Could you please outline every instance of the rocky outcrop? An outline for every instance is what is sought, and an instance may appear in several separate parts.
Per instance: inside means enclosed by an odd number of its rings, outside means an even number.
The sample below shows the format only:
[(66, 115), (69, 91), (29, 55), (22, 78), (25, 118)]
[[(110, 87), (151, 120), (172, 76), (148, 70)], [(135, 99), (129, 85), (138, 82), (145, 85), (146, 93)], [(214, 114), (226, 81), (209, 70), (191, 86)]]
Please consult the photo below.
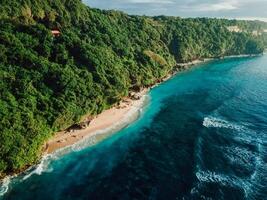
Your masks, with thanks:
[(86, 118), (84, 121), (83, 121), (79, 123), (77, 123), (71, 126), (67, 129), (66, 128), (66, 132), (75, 132), (77, 130), (86, 129), (90, 124), (93, 118), (91, 117)]
[(140, 100), (141, 96), (141, 94), (139, 93), (134, 92), (130, 92), (129, 97), (133, 100)]

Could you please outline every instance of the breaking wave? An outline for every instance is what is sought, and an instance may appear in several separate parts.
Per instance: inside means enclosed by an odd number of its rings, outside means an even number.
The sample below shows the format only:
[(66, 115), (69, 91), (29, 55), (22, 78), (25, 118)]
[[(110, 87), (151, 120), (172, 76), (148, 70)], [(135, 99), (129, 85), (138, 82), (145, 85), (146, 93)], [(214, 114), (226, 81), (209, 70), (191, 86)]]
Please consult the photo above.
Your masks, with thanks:
[(236, 179), (225, 175), (214, 173), (216, 172), (206, 171), (200, 171), (196, 173), (196, 177), (197, 177), (199, 181), (203, 182), (212, 183), (218, 183), (224, 186), (226, 186), (239, 187), (240, 185)]
[(38, 165), (31, 168), (26, 172), (28, 172), (22, 179), (22, 180), (26, 180), (27, 179), (33, 175), (40, 175), (44, 172), (50, 172), (54, 169), (50, 168), (49, 169), (49, 165), (51, 161), (54, 157), (53, 158), (53, 154), (48, 154), (50, 155), (45, 155), (42, 159), (40, 163)]
[(205, 117), (203, 122), (203, 126), (204, 126), (208, 128), (224, 128), (236, 130), (240, 130), (239, 131), (244, 129), (244, 127), (236, 124), (234, 123), (229, 122), (225, 120), (213, 117)]
[(88, 147), (96, 145), (98, 143), (108, 137), (116, 133), (124, 128), (128, 126), (135, 121), (141, 116), (142, 116), (146, 107), (150, 101), (150, 97), (147, 95), (143, 95), (141, 99), (141, 104), (132, 106), (132, 108), (123, 119), (115, 123), (111, 126), (104, 129), (99, 130), (88, 136), (86, 136), (81, 140), (74, 144), (57, 150), (54, 153), (54, 155), (61, 156), (71, 152), (77, 152), (82, 150)]
[(10, 177), (6, 177), (1, 183), (0, 181), (0, 197), (3, 196), (4, 196), (4, 194), (8, 191), (10, 182), (11, 181)]
[(253, 160), (258, 158), (258, 155), (255, 153), (245, 148), (238, 147), (234, 147), (234, 146), (232, 147), (225, 147), (224, 146), (223, 151), (225, 151), (224, 155), (228, 158), (230, 162), (234, 164), (243, 165), (247, 167), (249, 167), (253, 166), (255, 160)]
[[(196, 175), (197, 179), (201, 182), (199, 183), (215, 183), (223, 186), (228, 187), (239, 189), (243, 191), (246, 198), (247, 198), (250, 192), (250, 189), (251, 185), (245, 180), (243, 180), (235, 176), (231, 176), (224, 174), (219, 174), (215, 172), (209, 171), (200, 171), (196, 173)], [(197, 188), (201, 187), (201, 184), (197, 184), (199, 185), (191, 190), (191, 194), (199, 192)]]
[(8, 176), (1, 181), (3, 182), (0, 182), (0, 197), (5, 195), (8, 192), (10, 184), (15, 181), (15, 182), (19, 181), (20, 182), (25, 180), (29, 178), (33, 175), (36, 174), (36, 175), (40, 175), (44, 172), (50, 172), (54, 169), (50, 168), (49, 169), (49, 165), (52, 160), (56, 158), (56, 156), (52, 154), (51, 154), (43, 156), (43, 157), (38, 165), (32, 167), (25, 171), (26, 172), (20, 175)]

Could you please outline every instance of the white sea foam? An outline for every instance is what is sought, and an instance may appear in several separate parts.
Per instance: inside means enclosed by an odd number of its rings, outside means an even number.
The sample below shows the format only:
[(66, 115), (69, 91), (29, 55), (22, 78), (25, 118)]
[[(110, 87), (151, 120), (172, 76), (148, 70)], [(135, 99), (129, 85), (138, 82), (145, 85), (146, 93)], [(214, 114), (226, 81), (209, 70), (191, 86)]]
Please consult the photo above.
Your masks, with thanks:
[(70, 146), (70, 150), (73, 151), (79, 151), (86, 147), (92, 146), (98, 143), (97, 142), (96, 134), (101, 134), (99, 133), (95, 133), (95, 135), (90, 136), (86, 137), (82, 140)]
[(225, 174), (219, 174), (215, 172), (199, 170), (196, 174), (197, 179), (200, 181), (198, 184), (191, 189), (190, 193), (193, 195), (201, 194), (202, 187), (206, 188), (205, 187), (205, 183), (213, 183), (228, 187), (237, 188), (243, 190), (246, 197), (248, 196), (247, 193), (247, 191), (250, 187), (250, 185), (245, 181), (234, 176), (230, 176)]
[(261, 182), (265, 183), (265, 176), (267, 171), (266, 166), (266, 162), (264, 162), (264, 159), (265, 153), (261, 144), (259, 144), (257, 145), (259, 153), (259, 154), (255, 159), (255, 169), (253, 175), (252, 173), (249, 179), (250, 187), (248, 187), (247, 192), (248, 190), (248, 195), (250, 199), (255, 199), (254, 195), (255, 195), (257, 190), (260, 188), (265, 188), (265, 185), (260, 184), (263, 183)]
[(28, 170), (28, 174), (26, 170), (26, 174), (22, 179), (22, 180), (26, 180), (27, 179), (33, 175), (35, 174), (36, 175), (40, 175), (44, 172), (50, 172), (54, 169), (50, 168), (49, 169), (49, 165), (52, 159), (53, 159), (53, 155), (52, 154), (46, 155), (41, 159), (41, 161), (38, 165), (34, 166)]
[[(236, 188), (240, 189), (244, 191), (244, 195), (247, 197), (250, 192), (251, 184), (246, 181), (234, 176), (230, 176), (223, 174), (219, 174), (215, 172), (207, 171), (200, 171), (196, 173), (196, 175), (198, 179), (201, 183), (214, 183), (229, 187)], [(198, 191), (196, 187), (193, 191), (193, 192), (197, 192)]]
[(244, 192), (246, 198), (249, 199), (257, 199), (257, 191), (258, 189), (264, 187), (261, 182), (265, 182), (264, 177), (266, 173), (266, 164), (263, 159), (264, 155), (264, 151), (262, 145), (258, 143), (259, 144), (255, 143), (253, 144), (257, 146), (257, 150), (251, 150), (247, 148), (243, 147), (236, 146), (222, 147), (222, 150), (227, 159), (233, 164), (235, 164), (239, 165), (239, 168), (249, 170), (250, 174), (244, 177), (240, 178), (236, 177), (238, 183)]
[[(92, 135), (84, 138), (84, 139), (77, 143), (68, 147), (67, 147), (60, 149), (52, 154), (44, 155), (39, 164), (30, 168), (26, 171), (25, 170), (24, 176), (18, 176), (19, 180), (23, 181), (29, 178), (34, 175), (40, 175), (45, 172), (50, 172), (53, 170), (50, 165), (51, 161), (56, 159), (62, 155), (63, 155), (72, 151), (79, 151), (89, 146), (91, 146), (97, 143), (98, 143), (99, 139), (97, 136), (101, 136), (101, 138), (104, 138), (121, 129), (129, 124), (139, 117), (138, 116), (142, 114), (143, 110), (142, 107), (138, 106), (133, 106), (133, 107), (128, 113), (126, 117), (122, 120), (114, 124), (113, 126), (106, 129), (101, 130), (97, 131)], [(0, 183), (0, 197), (4, 195), (8, 190), (9, 189), (9, 185), (12, 181), (16, 179), (16, 175), (11, 177), (7, 177), (1, 182)], [(142, 106), (144, 106), (149, 100), (147, 95), (144, 95), (141, 100), (142, 102)]]
[(8, 191), (9, 187), (9, 186), (11, 179), (10, 177), (6, 177), (1, 183), (0, 181), (0, 197), (3, 196), (4, 196), (4, 194)]
[(238, 125), (234, 123), (229, 122), (225, 120), (213, 117), (205, 117), (203, 122), (203, 126), (204, 126), (208, 128), (224, 128), (236, 130), (240, 130), (239, 131), (244, 129), (244, 127), (240, 125)]
[(254, 187), (252, 186), (255, 184), (253, 180), (251, 183), (251, 178), (240, 178), (235, 176), (231, 176), (223, 174), (219, 174), (215, 172), (207, 171), (198, 171), (196, 174), (197, 179), (200, 181), (197, 186), (191, 189), (191, 194), (195, 194), (199, 192), (199, 188), (201, 188), (202, 184), (205, 183), (214, 183), (229, 187), (236, 188), (243, 190), (246, 199), (256, 199), (254, 198), (255, 192), (256, 192)]
[(256, 138), (256, 134), (255, 132), (251, 133), (247, 132), (246, 133), (245, 137), (244, 134), (237, 134), (234, 138), (236, 141), (241, 142), (247, 144), (255, 145), (256, 144), (261, 144), (261, 145), (265, 143), (265, 140), (261, 138), (258, 135)]
[(220, 184), (224, 186), (230, 186), (235, 187), (240, 186), (235, 178), (226, 175), (220, 174), (218, 174), (214, 172), (208, 171), (200, 171), (196, 173), (196, 177), (197, 177), (199, 181), (203, 182), (212, 183), (216, 183)]
[(148, 104), (149, 100), (149, 96), (144, 94), (140, 100), (142, 105), (133, 105), (132, 107), (125, 117), (121, 120), (109, 127), (108, 128), (99, 130), (90, 135), (85, 137), (80, 141), (70, 146), (65, 147), (57, 150), (54, 154), (54, 155), (58, 155), (58, 156), (66, 154), (70, 152), (80, 151), (81, 150), (94, 145), (103, 140), (103, 139), (108, 137), (127, 126), (138, 118), (144, 111), (144, 107)]
[(122, 120), (116, 123), (112, 126), (105, 129), (100, 130), (95, 132), (91, 135), (85, 137), (80, 141), (70, 146), (65, 147), (60, 149), (55, 152), (56, 155), (63, 155), (67, 153), (72, 152), (80, 151), (85, 148), (92, 146), (96, 144), (101, 140), (109, 136), (126, 126), (136, 118), (135, 114), (137, 115), (136, 109), (134, 113), (133, 110), (132, 110), (124, 120)]
[(17, 174), (12, 176), (8, 176), (3, 179), (2, 182), (0, 180), (0, 197), (5, 195), (8, 191), (9, 190), (9, 186), (12, 182), (16, 182), (18, 181), (20, 182), (25, 180), (29, 178), (33, 175), (36, 174), (36, 175), (40, 175), (45, 172), (51, 172), (54, 170), (49, 165), (51, 161), (57, 159), (57, 155), (55, 154), (48, 154), (43, 156), (39, 164), (30, 168), (23, 173), (21, 174)]
[(35, 174), (40, 175), (44, 172), (48, 172), (52, 171), (52, 169), (48, 167), (51, 160), (57, 158), (53, 155), (52, 154), (44, 156), (39, 164), (33, 167), (32, 167), (26, 171), (25, 172), (26, 175), (20, 175), (8, 176), (3, 179), (0, 183), (0, 197), (3, 196), (8, 192), (10, 183), (14, 181), (23, 181)]
[(255, 153), (245, 148), (237, 147), (233, 146), (231, 147), (223, 147), (222, 152), (223, 150), (225, 155), (231, 162), (232, 163), (242, 165), (247, 167), (252, 165), (253, 163), (251, 162), (253, 159), (258, 157)]

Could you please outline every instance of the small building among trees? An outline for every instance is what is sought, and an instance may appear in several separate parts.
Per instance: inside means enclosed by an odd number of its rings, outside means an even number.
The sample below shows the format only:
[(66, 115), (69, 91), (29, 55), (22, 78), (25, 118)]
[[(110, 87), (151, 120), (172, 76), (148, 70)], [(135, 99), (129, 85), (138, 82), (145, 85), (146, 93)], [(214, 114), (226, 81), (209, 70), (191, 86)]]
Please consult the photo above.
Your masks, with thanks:
[(52, 31), (51, 29), (51, 34), (52, 32), (53, 37), (57, 37), (60, 36), (61, 32), (57, 29), (53, 29)]

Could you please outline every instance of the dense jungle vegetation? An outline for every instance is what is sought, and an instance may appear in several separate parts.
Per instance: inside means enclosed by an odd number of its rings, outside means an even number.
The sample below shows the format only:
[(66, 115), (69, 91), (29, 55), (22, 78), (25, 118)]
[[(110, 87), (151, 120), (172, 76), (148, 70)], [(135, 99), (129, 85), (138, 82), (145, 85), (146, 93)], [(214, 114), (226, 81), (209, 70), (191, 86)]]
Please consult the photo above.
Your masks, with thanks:
[[(149, 86), (160, 80), (170, 73), (177, 62), (187, 62), (195, 59), (219, 57), (229, 55), (262, 53), (267, 42), (263, 40), (263, 35), (255, 36), (251, 33), (256, 29), (260, 31), (267, 25), (261, 22), (254, 22), (219, 19), (196, 18), (188, 19), (160, 16), (156, 17), (132, 16), (116, 11), (104, 11), (87, 7), (79, 0), (0, 0), (0, 7), (0, 167), (0, 176), (23, 169), (37, 162), (42, 150), (42, 145), (55, 132), (66, 128), (75, 123), (79, 122), (84, 115), (94, 115), (112, 106), (122, 98), (128, 95), (129, 91)], [(242, 27), (243, 31), (238, 33), (228, 31), (227, 26), (237, 26)], [(59, 37), (53, 37), (51, 29), (58, 29), (61, 33)]]

